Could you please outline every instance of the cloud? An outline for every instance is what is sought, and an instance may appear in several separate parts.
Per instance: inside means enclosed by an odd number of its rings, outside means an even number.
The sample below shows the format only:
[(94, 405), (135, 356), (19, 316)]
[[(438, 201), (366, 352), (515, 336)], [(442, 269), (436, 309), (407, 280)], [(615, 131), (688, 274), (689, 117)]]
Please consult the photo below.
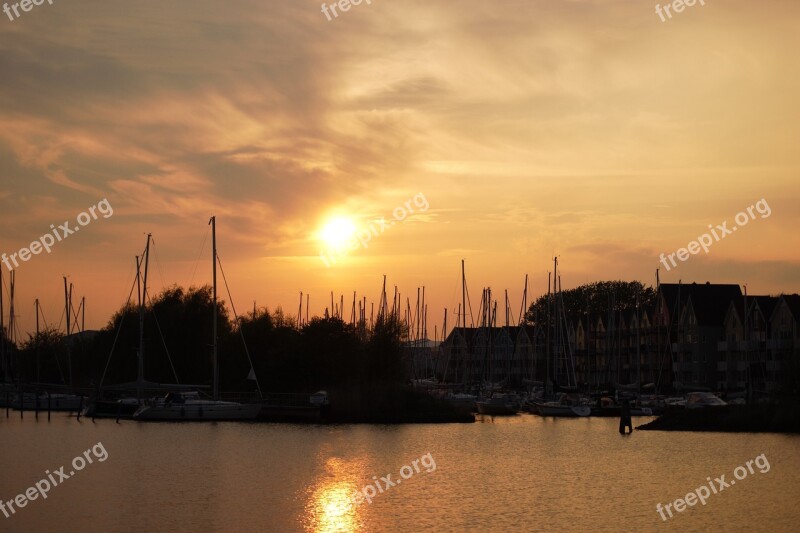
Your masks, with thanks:
[[(763, 255), (790, 266), (800, 263), (795, 244), (798, 154), (795, 140), (800, 108), (794, 96), (798, 82), (794, 53), (799, 43), (791, 22), (800, 14), (798, 3), (781, 0), (763, 5), (737, 0), (684, 12), (681, 19), (661, 24), (648, 5), (612, 1), (372, 2), (328, 22), (316, 2), (247, 0), (168, 3), (147, 0), (135, 3), (65, 3), (32, 11), (13, 23), (0, 23), (0, 155), (3, 250), (17, 249), (49, 227), (108, 197), (115, 209), (115, 217), (70, 243), (47, 268), (72, 271), (131, 254), (143, 232), (154, 232), (171, 261), (192, 262), (210, 215), (217, 215), (226, 255), (289, 287), (303, 284), (294, 267), (272, 271), (261, 258), (287, 257), (315, 261), (314, 231), (330, 212), (341, 211), (361, 220), (388, 215), (395, 206), (422, 190), (432, 210), (386, 235), (377, 246), (385, 258), (415, 256), (397, 267), (431, 274), (454, 257), (479, 256), (488, 276), (505, 276), (490, 260), (511, 266), (546, 263), (557, 252), (599, 262), (582, 268), (599, 276), (649, 273), (654, 252), (691, 239), (708, 223), (726, 218), (762, 196), (769, 198), (775, 216), (758, 234)], [(753, 244), (746, 237), (726, 248), (726, 258), (747, 258)], [(360, 254), (359, 276), (371, 275), (369, 254)], [(337, 278), (337, 283), (365, 283), (354, 276)]]

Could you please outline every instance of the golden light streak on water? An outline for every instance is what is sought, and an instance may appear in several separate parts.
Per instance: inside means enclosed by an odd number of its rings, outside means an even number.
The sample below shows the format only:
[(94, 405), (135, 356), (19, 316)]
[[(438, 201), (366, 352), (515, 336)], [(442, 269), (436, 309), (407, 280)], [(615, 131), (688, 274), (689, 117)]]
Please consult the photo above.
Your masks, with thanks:
[(357, 488), (357, 482), (353, 466), (338, 458), (329, 458), (326, 462), (326, 471), (324, 479), (320, 479), (316, 486), (311, 490), (306, 508), (306, 530), (318, 533), (340, 533), (362, 531), (363, 525), (358, 512), (358, 507), (353, 504), (351, 496)]

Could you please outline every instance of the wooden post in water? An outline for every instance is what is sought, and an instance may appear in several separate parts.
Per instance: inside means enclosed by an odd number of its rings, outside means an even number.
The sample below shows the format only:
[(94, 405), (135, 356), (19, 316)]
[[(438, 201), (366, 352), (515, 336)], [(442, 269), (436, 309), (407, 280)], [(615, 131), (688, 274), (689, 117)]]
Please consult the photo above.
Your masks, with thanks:
[(621, 413), (619, 429), (620, 434), (626, 434), (626, 430), (629, 429), (631, 434), (633, 431), (631, 417), (631, 413), (629, 400), (623, 400), (621, 407)]

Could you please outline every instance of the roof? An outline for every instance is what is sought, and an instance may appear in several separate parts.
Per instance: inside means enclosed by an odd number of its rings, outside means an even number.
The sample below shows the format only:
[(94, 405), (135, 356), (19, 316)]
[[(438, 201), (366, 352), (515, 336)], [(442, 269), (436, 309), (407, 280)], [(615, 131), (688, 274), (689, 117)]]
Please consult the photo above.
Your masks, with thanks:
[(800, 295), (796, 294), (792, 294), (790, 295), (782, 295), (781, 297), (786, 303), (790, 311), (796, 320), (800, 321)]
[(748, 300), (752, 299), (752, 305), (757, 305), (763, 314), (766, 320), (769, 320), (780, 299), (779, 297), (773, 296), (747, 296)]
[(466, 337), (467, 343), (472, 343), (476, 336), (480, 335), (485, 336), (486, 330), (492, 329), (493, 338), (507, 331), (510, 338), (516, 339), (523, 329), (532, 341), (535, 337), (536, 330), (533, 326), (527, 325), (524, 326), (498, 326), (490, 328), (482, 327), (454, 327), (443, 342), (446, 343), (452, 342), (452, 339), (456, 334), (461, 337)]
[(742, 298), (741, 288), (735, 284), (713, 284), (707, 282), (703, 284), (661, 284), (659, 289), (666, 301), (671, 315), (675, 312), (680, 313), (683, 307), (691, 300), (696, 317), (699, 326), (722, 326), (731, 302)]

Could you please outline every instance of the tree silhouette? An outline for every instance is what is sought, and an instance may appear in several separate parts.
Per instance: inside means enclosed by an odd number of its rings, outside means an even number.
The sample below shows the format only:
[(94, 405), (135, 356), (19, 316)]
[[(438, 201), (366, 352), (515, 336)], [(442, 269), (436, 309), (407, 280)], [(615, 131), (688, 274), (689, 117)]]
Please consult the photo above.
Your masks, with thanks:
[[(563, 300), (565, 316), (570, 317), (582, 317), (588, 311), (590, 315), (604, 314), (612, 307), (617, 310), (635, 308), (638, 297), (641, 308), (649, 308), (655, 304), (656, 292), (654, 288), (650, 286), (645, 287), (640, 281), (600, 281), (587, 284), (571, 289), (562, 291), (561, 296)], [(525, 315), (525, 319), (528, 324), (546, 326), (547, 317), (548, 295), (542, 295), (534, 302), (530, 306)]]

